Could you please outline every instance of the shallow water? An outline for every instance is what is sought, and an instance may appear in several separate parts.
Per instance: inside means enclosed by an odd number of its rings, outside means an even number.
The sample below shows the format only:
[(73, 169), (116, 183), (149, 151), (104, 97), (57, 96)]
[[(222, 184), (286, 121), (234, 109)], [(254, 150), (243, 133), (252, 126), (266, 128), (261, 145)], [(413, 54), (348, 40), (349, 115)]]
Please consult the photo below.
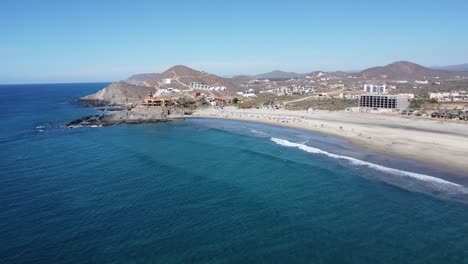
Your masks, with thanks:
[[(468, 258), (468, 205), (463, 202), (465, 189), (444, 182), (419, 179), (404, 173), (409, 172), (438, 178), (450, 174), (455, 178), (459, 176), (454, 172), (355, 150), (340, 139), (306, 132), (243, 122), (212, 120), (191, 120), (172, 123), (69, 129), (62, 125), (95, 110), (72, 105), (67, 100), (99, 90), (107, 84), (48, 85), (0, 86), (0, 245), (0, 259), (5, 263), (176, 263), (186, 262), (207, 263), (231, 262), (300, 263), (466, 263)], [(368, 164), (356, 164), (349, 159), (330, 156), (322, 152), (399, 170), (391, 174)]]

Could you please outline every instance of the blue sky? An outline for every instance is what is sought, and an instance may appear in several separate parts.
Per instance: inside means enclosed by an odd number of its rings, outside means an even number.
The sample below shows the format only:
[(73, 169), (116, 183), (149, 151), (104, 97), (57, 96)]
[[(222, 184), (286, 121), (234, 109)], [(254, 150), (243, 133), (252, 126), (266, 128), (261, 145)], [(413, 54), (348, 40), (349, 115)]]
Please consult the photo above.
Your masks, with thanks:
[(428, 66), (468, 63), (468, 1), (463, 0), (431, 1), (407, 0), (403, 1), (293, 1), (217, 1), (213, 0), (171, 1), (98, 1), (0, 0), (0, 83), (84, 82), (121, 80), (135, 73), (162, 71), (175, 64), (182, 64), (221, 75), (252, 74), (279, 69), (287, 71), (306, 72), (317, 70), (358, 70), (371, 66), (382, 65), (399, 60), (408, 60)]

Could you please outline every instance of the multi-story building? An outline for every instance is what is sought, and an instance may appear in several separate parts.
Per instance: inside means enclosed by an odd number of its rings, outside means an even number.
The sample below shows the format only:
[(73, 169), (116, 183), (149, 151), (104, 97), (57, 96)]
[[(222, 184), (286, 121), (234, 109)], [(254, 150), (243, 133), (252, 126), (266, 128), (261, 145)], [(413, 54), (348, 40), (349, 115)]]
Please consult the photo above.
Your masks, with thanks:
[(393, 95), (373, 94), (367, 94), (359, 96), (359, 107), (368, 108), (390, 109), (401, 110), (406, 110), (409, 106), (408, 98), (404, 96)]

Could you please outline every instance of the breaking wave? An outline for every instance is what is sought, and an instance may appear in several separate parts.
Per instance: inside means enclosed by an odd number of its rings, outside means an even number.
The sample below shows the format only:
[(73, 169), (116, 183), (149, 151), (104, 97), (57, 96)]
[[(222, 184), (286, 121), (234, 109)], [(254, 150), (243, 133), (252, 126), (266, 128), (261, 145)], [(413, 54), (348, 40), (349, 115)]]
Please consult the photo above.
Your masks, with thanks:
[(250, 131), (251, 132), (257, 135), (262, 136), (269, 136), (271, 135), (267, 133), (262, 131), (257, 130), (252, 128), (248, 128)]
[[(400, 170), (364, 161), (351, 157), (334, 154), (323, 150), (298, 143), (294, 143), (286, 140), (275, 138), (271, 138), (271, 141), (283, 146), (297, 148), (310, 153), (325, 155), (331, 158), (345, 160), (356, 166), (363, 166), (383, 172), (389, 175), (396, 176), (401, 179), (403, 177), (409, 177), (421, 183), (424, 183), (424, 187), (429, 187), (432, 191), (448, 193), (456, 196), (461, 195), (466, 196), (468, 193), (468, 188), (458, 184), (435, 177), (423, 174)], [(410, 183), (395, 182), (394, 179), (389, 179), (379, 178), (387, 182), (397, 185), (406, 189), (421, 191), (421, 188), (419, 188)]]

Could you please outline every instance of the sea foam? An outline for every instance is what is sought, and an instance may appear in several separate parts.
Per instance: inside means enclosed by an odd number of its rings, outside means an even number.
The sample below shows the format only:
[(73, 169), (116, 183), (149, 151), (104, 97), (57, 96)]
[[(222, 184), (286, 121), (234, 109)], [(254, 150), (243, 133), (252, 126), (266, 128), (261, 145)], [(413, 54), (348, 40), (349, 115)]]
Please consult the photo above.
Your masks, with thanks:
[(316, 148), (302, 144), (292, 142), (282, 139), (275, 138), (271, 138), (272, 141), (280, 145), (288, 147), (294, 147), (300, 149), (309, 153), (325, 155), (331, 158), (345, 160), (349, 161), (352, 165), (359, 166), (365, 166), (385, 173), (390, 175), (402, 177), (410, 177), (419, 181), (427, 183), (433, 188), (439, 191), (450, 192), (453, 194), (468, 194), (468, 188), (458, 184), (435, 177), (427, 175), (391, 168), (369, 162), (346, 156), (339, 155), (335, 154)]

